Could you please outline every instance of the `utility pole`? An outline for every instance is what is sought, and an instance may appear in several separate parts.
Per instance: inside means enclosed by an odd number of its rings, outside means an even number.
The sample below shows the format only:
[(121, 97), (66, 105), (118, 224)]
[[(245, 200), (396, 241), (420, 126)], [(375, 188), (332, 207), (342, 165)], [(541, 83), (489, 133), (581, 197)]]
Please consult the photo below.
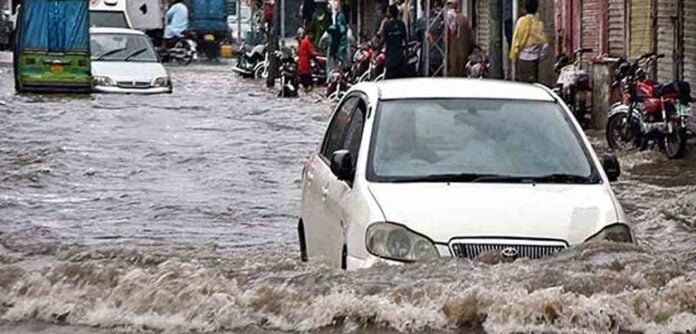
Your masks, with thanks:
[(278, 64), (277, 63), (278, 60), (274, 53), (278, 50), (278, 30), (280, 23), (281, 9), (279, 4), (274, 2), (273, 7), (273, 16), (268, 33), (268, 47), (267, 49), (269, 53), (269, 64), (267, 81), (266, 83), (268, 88), (273, 88), (275, 85), (275, 79), (277, 75)]
[(503, 18), (502, 11), (503, 5), (502, 0), (489, 0), (489, 6), (490, 24), (489, 26), (490, 32), (489, 44), (488, 48), (490, 53), (489, 58), (491, 67), (490, 68), (490, 77), (496, 79), (503, 79), (503, 68), (502, 64), (503, 50), (502, 44), (503, 40), (503, 28), (502, 30)]

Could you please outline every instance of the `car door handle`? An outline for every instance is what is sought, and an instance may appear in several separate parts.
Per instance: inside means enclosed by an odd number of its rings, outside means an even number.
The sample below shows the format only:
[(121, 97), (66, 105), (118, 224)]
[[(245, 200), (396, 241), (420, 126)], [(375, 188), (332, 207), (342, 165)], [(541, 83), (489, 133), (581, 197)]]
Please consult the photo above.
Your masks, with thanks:
[(322, 188), (322, 197), (323, 201), (327, 201), (326, 200), (329, 194), (329, 187), (327, 186), (323, 187)]

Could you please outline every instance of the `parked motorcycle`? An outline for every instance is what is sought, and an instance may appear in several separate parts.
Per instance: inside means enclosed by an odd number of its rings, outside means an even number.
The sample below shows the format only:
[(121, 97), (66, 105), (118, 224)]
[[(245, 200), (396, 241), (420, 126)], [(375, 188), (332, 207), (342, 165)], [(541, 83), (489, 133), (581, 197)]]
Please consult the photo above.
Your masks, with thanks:
[(637, 147), (647, 149), (652, 142), (670, 159), (682, 158), (686, 153), (687, 130), (691, 113), (689, 104), (693, 101), (689, 83), (682, 81), (676, 81), (662, 85), (649, 80), (647, 75), (641, 64), (645, 63), (649, 66), (656, 63), (658, 59), (663, 58), (663, 54), (650, 53), (641, 56), (633, 62), (621, 61), (615, 73), (615, 82), (621, 85), (621, 91), (624, 99), (622, 103), (614, 105), (609, 111), (606, 135), (609, 146), (615, 150)]
[(578, 121), (584, 127), (589, 127), (591, 120), (591, 114), (587, 109), (587, 100), (592, 89), (590, 77), (586, 70), (583, 67), (583, 54), (593, 52), (593, 49), (585, 48), (579, 48), (574, 53), (574, 60), (572, 60), (566, 55), (559, 56), (555, 65), (555, 70), (558, 75), (557, 85), (554, 89), (554, 92), (563, 99)]
[(316, 85), (325, 85), (327, 82), (327, 69), (326, 71), (327, 63), (327, 58), (324, 56), (315, 56), (311, 61), (311, 67), (313, 83)]
[(163, 63), (164, 62), (171, 62), (173, 61), (180, 65), (188, 65), (194, 61), (198, 59), (197, 48), (197, 43), (192, 39), (186, 37), (178, 40), (174, 42), (173, 47), (169, 48), (159, 48), (158, 52)]
[(257, 78), (267, 77), (268, 71), (267, 65), (268, 63), (268, 56), (266, 52), (266, 44), (255, 45), (253, 48), (248, 48), (247, 45), (242, 45), (240, 54), (238, 55), (237, 64), (233, 67), (233, 71), (239, 73), (242, 77), (259, 79)]
[(350, 75), (350, 70), (346, 70), (346, 65), (345, 67), (341, 62), (336, 68), (331, 71), (328, 77), (326, 96), (329, 100), (336, 101), (340, 100), (343, 96), (348, 90), (351, 86), (350, 81), (347, 79)]
[(280, 97), (297, 97), (299, 84), (297, 74), (297, 62), (294, 55), (290, 52), (285, 51), (276, 51), (275, 56), (278, 60), (279, 66), (278, 71), (280, 78), (280, 85), (281, 89), (278, 95)]

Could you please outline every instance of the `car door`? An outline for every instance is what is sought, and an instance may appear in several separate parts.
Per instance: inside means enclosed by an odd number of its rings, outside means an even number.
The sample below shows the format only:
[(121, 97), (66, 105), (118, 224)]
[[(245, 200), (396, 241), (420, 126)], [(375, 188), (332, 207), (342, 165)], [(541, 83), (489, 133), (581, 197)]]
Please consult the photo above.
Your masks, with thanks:
[[(352, 190), (353, 180), (347, 181), (341, 181), (332, 173), (327, 185), (324, 189), (328, 189), (326, 204), (328, 217), (325, 223), (325, 227), (329, 235), (335, 236), (332, 247), (328, 251), (330, 254), (330, 263), (335, 266), (340, 266), (342, 263), (342, 253), (345, 242), (345, 231), (347, 227), (344, 217), (344, 212), (354, 209), (346, 206), (345, 198), (350, 195)], [(359, 155), (359, 150), (365, 123), (365, 103), (358, 99), (356, 107), (352, 111), (350, 118), (350, 123), (341, 145), (340, 149), (347, 150), (351, 153), (353, 170), (355, 170)]]
[(346, 134), (351, 123), (351, 116), (357, 102), (358, 97), (347, 97), (336, 110), (330, 122), (318, 153), (311, 158), (304, 171), (302, 214), (307, 252), (310, 259), (330, 258), (331, 252), (340, 239), (341, 235), (337, 233), (327, 225), (331, 217), (327, 203), (331, 181), (336, 179), (330, 169), (330, 159), (334, 152), (341, 149)]

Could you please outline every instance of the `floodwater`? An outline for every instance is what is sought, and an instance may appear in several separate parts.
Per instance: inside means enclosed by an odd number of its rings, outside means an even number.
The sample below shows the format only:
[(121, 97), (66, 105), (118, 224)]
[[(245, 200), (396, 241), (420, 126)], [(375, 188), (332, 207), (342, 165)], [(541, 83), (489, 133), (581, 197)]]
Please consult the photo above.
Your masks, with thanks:
[[(320, 333), (475, 332), (501, 333), (682, 332), (696, 331), (696, 165), (694, 156), (682, 162), (667, 161), (656, 152), (633, 152), (620, 156), (626, 175), (613, 186), (632, 221), (638, 245), (590, 243), (548, 259), (497, 264), (443, 259), (428, 263), (345, 272), (320, 265), (299, 263), (296, 230), (302, 164), (318, 144), (331, 106), (312, 97), (281, 100), (259, 83), (239, 80), (226, 67), (198, 65), (171, 69), (176, 90), (172, 96), (13, 96), (10, 67), (0, 67), (0, 333), (273, 333), (311, 331)], [(607, 150), (600, 135), (592, 135), (598, 152)]]

